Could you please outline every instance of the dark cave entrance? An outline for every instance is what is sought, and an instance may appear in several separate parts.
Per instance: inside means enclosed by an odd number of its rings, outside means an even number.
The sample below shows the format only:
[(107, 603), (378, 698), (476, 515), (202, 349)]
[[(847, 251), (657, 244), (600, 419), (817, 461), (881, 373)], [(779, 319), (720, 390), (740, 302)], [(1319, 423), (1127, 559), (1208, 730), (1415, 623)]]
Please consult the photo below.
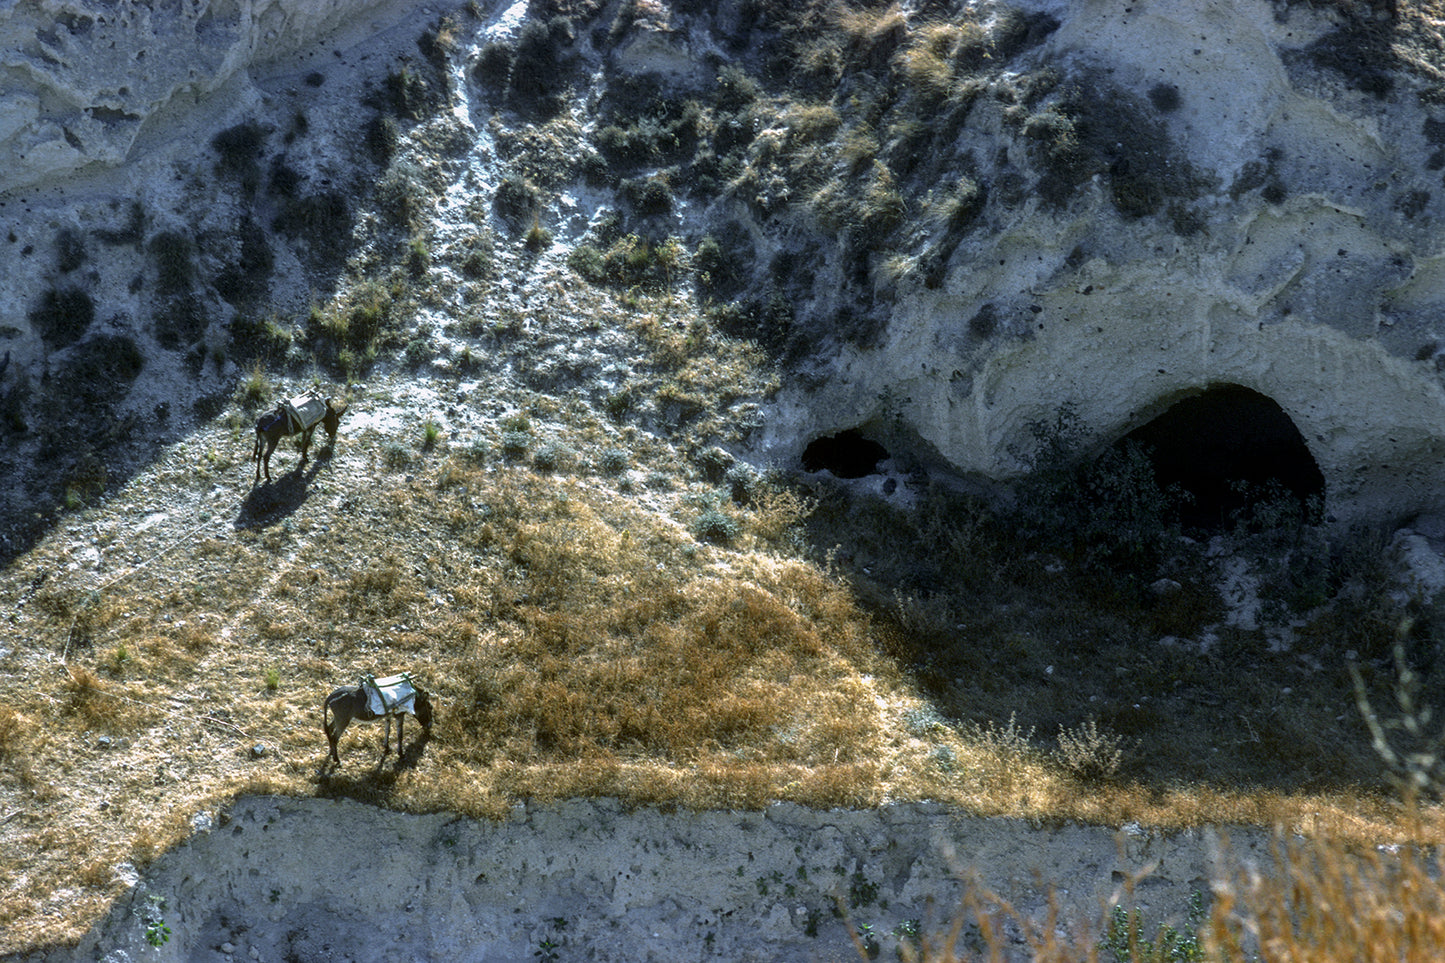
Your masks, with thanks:
[(1158, 483), (1163, 490), (1176, 485), (1191, 497), (1180, 508), (1180, 521), (1186, 529), (1216, 531), (1231, 529), (1261, 503), (1284, 496), (1295, 498), (1308, 519), (1315, 520), (1325, 495), (1324, 478), (1298, 428), (1278, 404), (1265, 395), (1237, 384), (1216, 385), (1176, 403), (1162, 414), (1124, 436), (1117, 444), (1138, 443), (1150, 456)]
[(878, 463), (890, 456), (887, 449), (879, 443), (865, 437), (856, 427), (831, 436), (818, 438), (808, 444), (802, 454), (803, 469), (810, 473), (828, 469), (837, 478), (854, 479), (876, 473)]

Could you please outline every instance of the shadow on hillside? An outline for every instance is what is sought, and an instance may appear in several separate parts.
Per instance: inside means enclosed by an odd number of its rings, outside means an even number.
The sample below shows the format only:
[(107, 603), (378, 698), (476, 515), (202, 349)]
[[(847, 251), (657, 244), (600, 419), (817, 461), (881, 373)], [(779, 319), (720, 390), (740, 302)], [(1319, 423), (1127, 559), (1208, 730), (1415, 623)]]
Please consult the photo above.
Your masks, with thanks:
[(296, 511), (309, 496), (311, 483), (325, 463), (329, 463), (334, 452), (329, 445), (320, 451), (305, 470), (299, 462), (287, 473), (253, 487), (243, 500), (234, 525), (236, 529), (259, 529), (283, 519)]
[[(1355, 701), (1352, 669), (1360, 671), (1370, 703), (1389, 718), (1397, 709), (1392, 647), (1407, 613), (1391, 600), (1388, 583), (1371, 581), (1367, 559), (1357, 574), (1344, 573), (1347, 555), (1334, 559), (1339, 584), (1333, 597), (1302, 615), (1284, 607), (1281, 624), (1231, 625), (1216, 585), (1217, 571), (1201, 557), (1181, 563), (1165, 580), (1152, 570), (1141, 577), (1040, 552), (966, 500), (940, 496), (914, 515), (869, 498), (813, 487), (821, 505), (808, 522), (812, 553), (828, 562), (881, 626), (885, 650), (933, 709), (917, 718), (919, 733), (928, 732), (929, 720), (1005, 745), (1024, 745), (1067, 764), (1071, 749), (1082, 770), (1106, 763), (1112, 748), (1120, 749), (1119, 780), (1161, 790), (1181, 784), (1290, 792), (1384, 790), (1387, 773)], [(1445, 618), (1421, 615), (1403, 624), (1415, 626), (1411, 652), (1445, 652)], [(1445, 696), (1445, 674), (1418, 665), (1422, 697), (1437, 705)], [(1061, 732), (1076, 737), (1070, 748), (1060, 743)]]
[[(327, 759), (317, 774), (317, 797), (339, 799), (344, 798), (371, 804), (383, 804), (392, 792), (401, 773), (416, 769), (431, 737), (429, 733), (424, 732), (408, 742), (396, 757), (379, 755), (379, 748), (369, 741), (362, 750), (352, 752), (353, 766), (348, 772), (334, 766)], [(363, 760), (376, 753), (375, 763), (367, 764)]]

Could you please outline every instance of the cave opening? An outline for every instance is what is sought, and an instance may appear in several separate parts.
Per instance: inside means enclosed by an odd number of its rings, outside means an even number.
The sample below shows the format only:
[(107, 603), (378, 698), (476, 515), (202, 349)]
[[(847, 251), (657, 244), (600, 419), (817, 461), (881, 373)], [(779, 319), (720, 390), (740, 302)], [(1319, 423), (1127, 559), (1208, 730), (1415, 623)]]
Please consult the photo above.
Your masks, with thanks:
[(803, 469), (810, 473), (828, 469), (837, 478), (854, 479), (876, 473), (878, 463), (890, 456), (887, 449), (879, 443), (865, 437), (859, 429), (854, 428), (829, 436), (815, 439), (806, 446), (802, 454)]
[(1176, 403), (1159, 416), (1125, 435), (1115, 445), (1136, 443), (1149, 455), (1161, 490), (1176, 486), (1188, 496), (1179, 505), (1181, 525), (1187, 530), (1225, 531), (1248, 519), (1262, 503), (1285, 496), (1294, 498), (1307, 519), (1316, 520), (1325, 495), (1324, 478), (1300, 431), (1285, 411), (1268, 396), (1236, 384), (1215, 385)]

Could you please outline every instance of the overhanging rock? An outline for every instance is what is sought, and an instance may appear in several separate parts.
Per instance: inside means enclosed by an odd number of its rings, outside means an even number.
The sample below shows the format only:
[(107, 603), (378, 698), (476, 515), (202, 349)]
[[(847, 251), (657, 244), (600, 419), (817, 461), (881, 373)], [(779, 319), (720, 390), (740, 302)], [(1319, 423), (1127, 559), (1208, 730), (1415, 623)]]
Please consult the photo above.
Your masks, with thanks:
[[(846, 344), (812, 385), (787, 387), (758, 446), (772, 460), (789, 461), (811, 440), (864, 424), (897, 456), (913, 438), (959, 471), (1004, 481), (1025, 471), (1037, 442), (1033, 430), (1068, 405), (1100, 449), (1149, 423), (1181, 400), (1227, 384), (1259, 393), (1289, 417), (1321, 474), (1326, 516), (1339, 521), (1401, 521), (1415, 514), (1445, 512), (1445, 401), (1440, 370), (1445, 294), (1440, 223), (1445, 213), (1439, 174), (1445, 125), (1435, 73), (1409, 68), (1410, 51), (1439, 50), (1440, 36), (1411, 49), (1421, 35), (1407, 12), (1394, 19), (1364, 3), (1349, 15), (1304, 4), (1198, 2), (1080, 3), (1022, 3), (1060, 18), (1059, 28), (1030, 57), (1080, 89), (1111, 90), (1049, 107), (978, 99), (956, 146), (972, 159), (971, 178), (988, 189), (989, 205), (961, 239), (950, 237), (943, 269), (928, 269), (927, 256), (896, 255), (878, 287), (892, 298), (886, 329), (872, 344)], [(1069, 117), (1078, 138), (1110, 130), (1109, 142), (1088, 144), (1104, 161), (1091, 179), (1050, 197), (1047, 169), (1030, 165), (1029, 110)], [(1331, 54), (1349, 41), (1359, 56), (1347, 64)], [(1161, 172), (1154, 180), (1127, 178), (1148, 163)], [(1135, 143), (1114, 142), (1134, 129), (1150, 132)]]

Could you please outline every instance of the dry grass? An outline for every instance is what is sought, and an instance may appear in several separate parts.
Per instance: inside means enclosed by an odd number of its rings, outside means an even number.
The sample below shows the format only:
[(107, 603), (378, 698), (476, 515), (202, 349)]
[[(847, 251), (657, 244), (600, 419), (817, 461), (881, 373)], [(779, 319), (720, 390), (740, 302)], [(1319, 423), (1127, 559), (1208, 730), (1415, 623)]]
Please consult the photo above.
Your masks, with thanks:
[[(1208, 822), (1308, 824), (1317, 812), (1335, 813), (1357, 840), (1400, 835), (1389, 802), (1349, 792), (1301, 794), (1114, 781), (1080, 790), (1079, 778), (1014, 726), (959, 726), (938, 714), (891, 654), (908, 648), (903, 627), (866, 611), (848, 580), (795, 554), (811, 502), (791, 490), (759, 484), (749, 504), (729, 507), (740, 533), (732, 549), (698, 542), (687, 529), (701, 484), (676, 463), (677, 490), (622, 493), (614, 477), (542, 472), (439, 452), (393, 470), (377, 457), (385, 440), (364, 432), (345, 441), (299, 502), (262, 488), (220, 516), (180, 450), (106, 504), (81, 516), (6, 571), (0, 589), (20, 643), (1, 661), (7, 704), (0, 720), (0, 834), (4, 843), (6, 949), (79, 936), (118, 890), (121, 863), (143, 864), (188, 834), (190, 816), (242, 791), (345, 796), (400, 809), (500, 815), (517, 799), (596, 795), (691, 808), (760, 806), (779, 798), (819, 807), (875, 805), (888, 799), (940, 799), (979, 813), (1179, 826)], [(343, 769), (325, 776), (317, 710), (323, 693), (363, 672), (407, 668), (432, 689), (441, 705), (434, 737), (407, 767), (375, 769), (380, 733), (354, 726), (342, 742)], [(103, 571), (68, 568), (78, 534), (106, 547)], [(579, 452), (603, 437), (585, 417), (565, 431)], [(637, 446), (634, 459), (663, 467), (668, 448)], [(158, 504), (173, 517), (142, 528)]]
[[(1125, 881), (1119, 901), (1084, 929), (1065, 924), (1053, 899), (1043, 917), (1018, 911), (1008, 900), (978, 885), (970, 886), (950, 919), (935, 922), (913, 937), (899, 940), (898, 958), (919, 963), (960, 963), (964, 961), (1026, 958), (1037, 963), (1168, 963), (1213, 960), (1223, 963), (1291, 963), (1345, 961), (1356, 963), (1424, 963), (1436, 960), (1445, 941), (1445, 898), (1439, 859), (1416, 849), (1370, 848), (1327, 837), (1308, 842), (1278, 842), (1272, 866), (1246, 866), (1231, 857), (1227, 839), (1221, 843), (1221, 864), (1232, 867), (1199, 907), (1198, 928), (1151, 918), (1137, 908), (1135, 893), (1148, 885), (1148, 874)], [(860, 959), (875, 958), (864, 936), (852, 931)]]
[[(1386, 862), (1371, 844), (1440, 839), (1438, 809), (1408, 819), (1374, 776), (1366, 733), (1328, 698), (1335, 676), (1307, 677), (1256, 634), (1224, 632), (1210, 657), (1154, 646), (1161, 635), (1186, 635), (1219, 618), (1217, 597), (1188, 579), (1171, 603), (1140, 606), (1097, 577), (1018, 550), (978, 503), (927, 501), (908, 518), (876, 505), (766, 484), (740, 505), (719, 494), (683, 453), (741, 438), (749, 406), (778, 387), (757, 346), (722, 336), (667, 284), (665, 298), (632, 291), (623, 303), (581, 291), (570, 274), (529, 276), (529, 298), (490, 300), (478, 270), (476, 316), (457, 325), (489, 352), (530, 338), (539, 358), (577, 334), (550, 318), (555, 295), (602, 332), (630, 336), (637, 346), (620, 393), (637, 400), (646, 431), (601, 422), (572, 396), (518, 393), (503, 399), (578, 454), (546, 472), (416, 444), (419, 411), (404, 411), (401, 427), (344, 428), (337, 452), (315, 473), (248, 494), (249, 468), (226, 454), (249, 447), (236, 418), (205, 427), (110, 498), (66, 517), (41, 544), (0, 572), (0, 610), (9, 618), (0, 671), (0, 953), (78, 937), (125, 887), (124, 877), (190, 834), (191, 817), (244, 793), (343, 796), (402, 810), (501, 816), (518, 800), (605, 794), (638, 804), (754, 808), (781, 799), (823, 808), (931, 798), (976, 814), (1165, 827), (1246, 823), (1335, 838), (1332, 848), (1284, 851), (1286, 888), (1244, 875), (1219, 895), (1209, 933), (1232, 959), (1257, 942), (1270, 959), (1408, 959), (1445, 939), (1433, 864)], [(857, 107), (810, 102), (787, 111), (788, 130), (759, 136), (752, 166), (842, 175), (808, 191), (823, 218), (887, 233), (913, 214), (905, 185), (880, 158), (925, 126), (905, 103), (888, 117), (860, 82)], [(900, 5), (836, 3), (798, 62), (809, 75), (894, 68), (925, 98), (958, 97), (979, 30), (967, 24), (909, 23)], [(331, 686), (405, 667), (435, 693), (440, 712), (433, 738), (403, 766), (376, 768), (380, 732), (353, 726), (342, 742), (343, 769), (326, 773), (318, 705)], [(406, 321), (401, 288), (373, 281), (311, 317), (309, 336), (342, 367), (362, 366)], [(1065, 938), (981, 892), (964, 909), (984, 938), (1013, 926), (1042, 960), (1098, 956), (1088, 933)], [(568, 119), (503, 142), (518, 170), (549, 186), (582, 160), (579, 129)], [(1299, 629), (1326, 656), (1366, 646), (1377, 633), (1335, 610)], [(620, 446), (657, 487), (589, 469), (603, 452)], [(692, 534), (702, 506), (715, 506), (738, 530), (724, 546)], [(951, 225), (977, 215), (977, 185), (962, 179), (938, 216)], [(1032, 737), (1032, 730), (1068, 732), (1077, 765)], [(281, 390), (256, 369), (241, 389), (252, 405)], [(981, 954), (947, 939), (922, 955), (937, 960)], [(391, 408), (383, 384), (353, 403), (359, 412)], [(491, 452), (504, 451), (504, 422), (479, 438)]]
[[(1048, 579), (1031, 598), (1041, 621), (992, 624), (977, 593), (1016, 612), (1003, 581), (1023, 571), (987, 571), (1001, 557), (993, 522), (976, 506), (924, 506), (910, 522), (854, 504), (849, 512), (851, 564), (810, 560), (809, 544), (840, 531), (831, 497), (755, 480), (745, 501), (733, 503), (663, 440), (613, 427), (552, 397), (530, 396), (498, 418), (478, 441), (493, 452), (518, 424), (555, 437), (578, 456), (544, 474), (523, 461), (494, 463), (461, 449), (418, 450), (410, 419), (389, 434), (354, 426), (305, 487), (291, 481), (247, 493), (249, 466), (230, 461), (232, 498), (215, 498), (215, 477), (194, 470), (195, 452), (227, 451), (244, 441), (228, 419), (204, 429), (107, 502), (77, 515), (0, 577), (0, 606), (11, 613), (13, 648), (0, 659), (0, 824), (4, 950), (78, 937), (124, 886), (124, 864), (143, 865), (190, 833), (190, 816), (247, 791), (348, 797), (396, 809), (500, 816), (518, 800), (604, 794), (638, 804), (752, 808), (780, 799), (817, 807), (869, 806), (896, 799), (936, 799), (979, 814), (1164, 827), (1243, 822), (1311, 832), (1322, 818), (1345, 840), (1405, 839), (1412, 831), (1384, 793), (1332, 783), (1309, 792), (1173, 777), (1164, 751), (1110, 779), (1121, 742), (1107, 725), (1073, 729), (1074, 765), (1031, 733), (1054, 729), (1021, 679), (986, 680), (1003, 660), (1025, 668), (1047, 648), (1049, 606), (1078, 604)], [(433, 738), (402, 767), (375, 768), (381, 735), (355, 726), (342, 741), (343, 769), (327, 774), (317, 710), (324, 692), (359, 675), (406, 668), (433, 690), (441, 709)], [(763, 359), (695, 321), (675, 322), (658, 307), (628, 325), (653, 367), (637, 373), (640, 396), (684, 380), (701, 399), (728, 396)], [(865, 546), (874, 523), (949, 568), (971, 605), (945, 593), (899, 602), (861, 572), (908, 586)], [(988, 661), (970, 689), (939, 691), (916, 664), (920, 651), (955, 658), (961, 621)], [(621, 443), (634, 470), (669, 477), (669, 487), (642, 487), (593, 466)], [(726, 546), (698, 540), (692, 528), (704, 505), (727, 514), (737, 532)], [(358, 414), (388, 407), (384, 384), (352, 402)], [(100, 551), (99, 567), (82, 561), (87, 545)]]

